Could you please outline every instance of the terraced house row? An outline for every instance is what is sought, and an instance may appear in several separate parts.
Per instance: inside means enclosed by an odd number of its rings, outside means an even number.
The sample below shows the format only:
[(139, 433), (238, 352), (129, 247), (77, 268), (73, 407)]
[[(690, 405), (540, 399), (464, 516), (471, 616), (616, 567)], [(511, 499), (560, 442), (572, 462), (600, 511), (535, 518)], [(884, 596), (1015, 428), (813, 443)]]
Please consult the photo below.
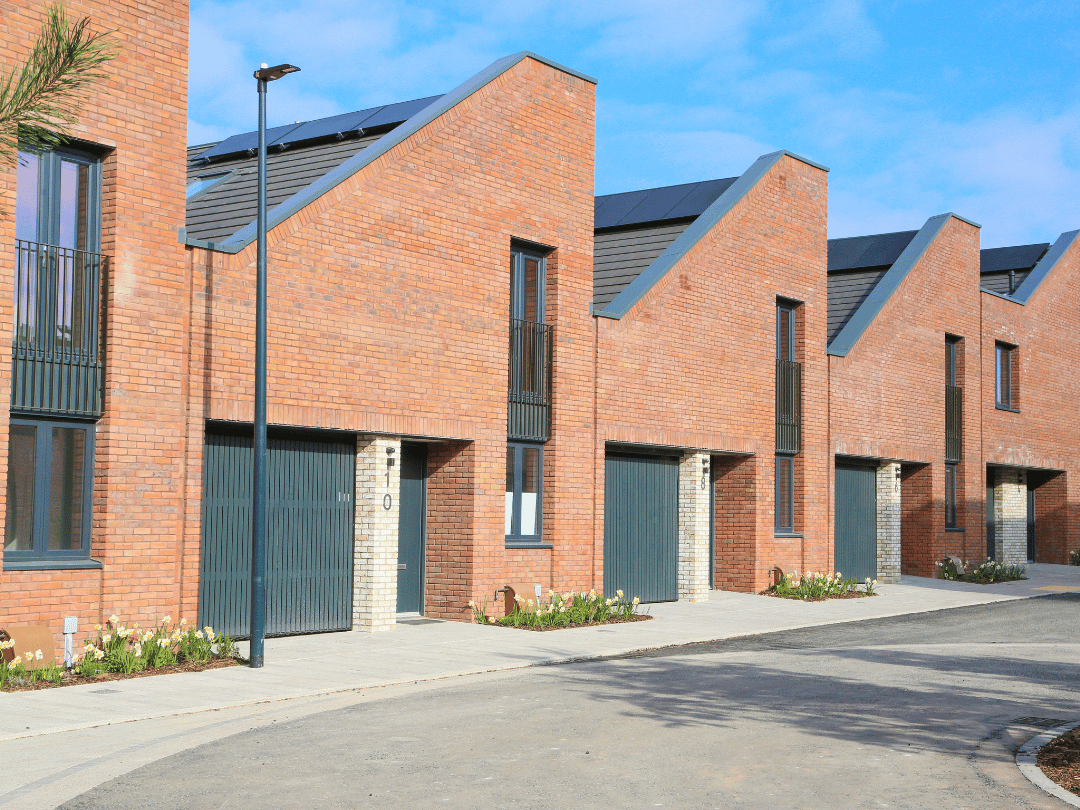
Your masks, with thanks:
[[(269, 136), (270, 633), (389, 629), (403, 613), (466, 620), (468, 599), (489, 600), (504, 585), (623, 590), (646, 601), (707, 599), (710, 588), (760, 591), (776, 566), (893, 579), (903, 572), (930, 576), (942, 556), (1062, 563), (1080, 543), (1077, 394), (1079, 246), (1075, 230), (1041, 244), (981, 250), (979, 225), (948, 212), (904, 232), (828, 240), (828, 169), (787, 151), (764, 155), (736, 177), (594, 197), (595, 80), (534, 53), (500, 59), (445, 94), (277, 128)], [(96, 88), (70, 145), (44, 154), (23, 153), (18, 168), (0, 177), (1, 327), (12, 336), (12, 359), (0, 378), (11, 409), (0, 427), (5, 478), (0, 624), (95, 622), (115, 612), (132, 621), (179, 614), (243, 636), (247, 623), (252, 455), (256, 140), (251, 132), (185, 149), (187, 7), (179, 0), (148, 6), (133, 1), (72, 6), (118, 34), (123, 52), (110, 79)], [(39, 10), (21, 4), (1, 35), (6, 51), (24, 55), (39, 23)]]

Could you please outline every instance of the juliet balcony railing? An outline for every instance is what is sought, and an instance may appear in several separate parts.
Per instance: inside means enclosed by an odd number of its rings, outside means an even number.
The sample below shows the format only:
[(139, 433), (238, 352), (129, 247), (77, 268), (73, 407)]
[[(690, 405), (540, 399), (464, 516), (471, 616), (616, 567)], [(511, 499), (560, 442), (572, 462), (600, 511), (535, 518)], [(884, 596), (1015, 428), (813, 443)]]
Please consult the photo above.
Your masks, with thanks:
[(798, 453), (801, 449), (801, 363), (792, 361), (776, 359), (776, 453)]
[(960, 462), (962, 458), (963, 432), (963, 390), (960, 386), (946, 385), (945, 395), (945, 460), (951, 462)]
[(513, 439), (545, 441), (549, 439), (551, 427), (553, 326), (511, 318), (509, 334), (508, 427), (508, 438)]
[(107, 256), (18, 239), (16, 250), (13, 350), (12, 354), (13, 372), (11, 406), (12, 410), (96, 417), (102, 413), (104, 375), (102, 298), (108, 263)]

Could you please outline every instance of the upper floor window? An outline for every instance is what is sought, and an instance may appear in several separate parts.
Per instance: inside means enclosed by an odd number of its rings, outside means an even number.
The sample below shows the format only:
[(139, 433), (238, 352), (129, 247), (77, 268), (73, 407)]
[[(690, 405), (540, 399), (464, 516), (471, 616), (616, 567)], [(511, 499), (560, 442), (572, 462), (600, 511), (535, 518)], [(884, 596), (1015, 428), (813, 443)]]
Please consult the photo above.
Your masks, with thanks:
[(950, 386), (957, 386), (959, 377), (958, 372), (958, 355), (960, 342), (960, 338), (950, 335), (946, 337), (945, 347), (946, 351), (946, 384)]
[(997, 407), (1010, 410), (1015, 410), (1017, 406), (1016, 385), (1017, 381), (1016, 369), (1017, 347), (999, 342), (996, 345), (995, 384), (995, 394)]
[(776, 348), (776, 356), (777, 360), (795, 361), (795, 329), (796, 305), (784, 302), (777, 302)]
[(41, 153), (19, 151), (18, 156), (16, 197), (16, 240), (46, 244), (77, 251), (98, 252), (100, 248), (100, 161), (89, 155), (69, 150), (52, 150)]
[(538, 253), (515, 247), (511, 253), (510, 277), (511, 281), (510, 298), (510, 318), (535, 323), (544, 323), (545, 319), (546, 262), (544, 256)]

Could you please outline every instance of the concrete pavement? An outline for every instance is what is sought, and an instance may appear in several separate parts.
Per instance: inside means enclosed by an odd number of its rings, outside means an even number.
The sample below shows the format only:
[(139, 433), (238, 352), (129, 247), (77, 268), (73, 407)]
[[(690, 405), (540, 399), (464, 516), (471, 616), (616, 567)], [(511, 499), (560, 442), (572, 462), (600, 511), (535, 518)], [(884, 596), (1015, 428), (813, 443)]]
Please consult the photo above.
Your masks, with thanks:
[(541, 633), (452, 622), (416, 621), (399, 624), (394, 631), (374, 634), (351, 632), (269, 639), (266, 644), (266, 666), (260, 670), (241, 667), (17, 693), (0, 693), (0, 742), (112, 724), (239, 707), (474, 674), (506, 671), (530, 666), (610, 656), (662, 647), (1025, 598), (1057, 592), (1080, 591), (1080, 567), (1030, 565), (1027, 581), (983, 586), (904, 576), (900, 584), (883, 586), (874, 598), (809, 603), (713, 590), (707, 603), (667, 603), (643, 606), (655, 617), (652, 621)]
[[(1043, 599), (1005, 601), (972, 607), (832, 625), (655, 651), (614, 659), (459, 678), (400, 690), (382, 700), (365, 700), (294, 718), (250, 718), (251, 728), (133, 768), (96, 787), (88, 772), (81, 789), (61, 810), (172, 810), (245, 804), (268, 808), (506, 808), (544, 810), (551, 807), (799, 808), (876, 807), (949, 810), (1051, 810), (1061, 803), (1026, 780), (1013, 762), (1013, 751), (1041, 728), (1080, 714), (1075, 675), (1080, 659), (1074, 628), (1080, 619), (1080, 594), (1062, 593)], [(192, 720), (187, 716), (30, 739), (59, 741), (54, 757), (91, 732), (96, 746), (131, 727), (128, 741), (114, 759), (145, 755), (139, 739)], [(284, 701), (259, 708), (291, 706), (298, 701)]]

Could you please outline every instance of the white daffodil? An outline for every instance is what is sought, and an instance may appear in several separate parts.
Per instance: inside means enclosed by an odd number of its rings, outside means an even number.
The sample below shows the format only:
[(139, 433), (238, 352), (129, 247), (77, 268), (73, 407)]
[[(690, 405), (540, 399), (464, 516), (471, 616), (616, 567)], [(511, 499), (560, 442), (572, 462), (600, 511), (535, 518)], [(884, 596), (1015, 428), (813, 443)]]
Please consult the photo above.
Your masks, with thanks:
[(109, 624), (115, 625), (119, 622), (119, 618), (116, 614), (112, 614), (114, 615), (111, 615), (108, 621)]

